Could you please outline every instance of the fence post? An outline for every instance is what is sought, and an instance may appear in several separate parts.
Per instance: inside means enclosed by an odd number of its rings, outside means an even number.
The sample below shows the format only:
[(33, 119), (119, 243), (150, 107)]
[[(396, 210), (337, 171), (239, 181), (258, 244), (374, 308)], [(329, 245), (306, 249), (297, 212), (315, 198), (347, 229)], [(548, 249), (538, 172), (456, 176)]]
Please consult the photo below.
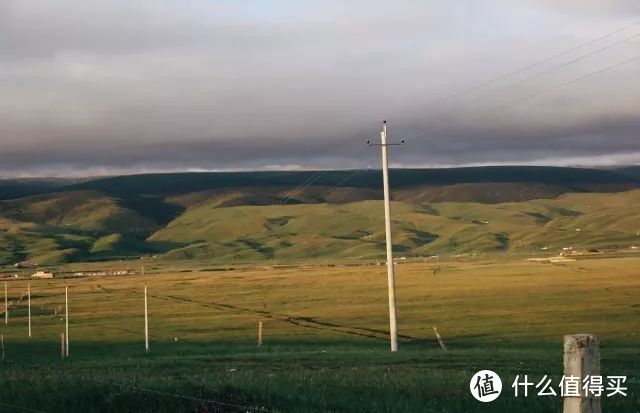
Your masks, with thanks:
[(258, 342), (257, 346), (260, 347), (262, 346), (263, 342), (263, 323), (261, 320), (258, 324)]
[[(579, 381), (578, 390), (580, 396), (564, 397), (563, 406), (563, 413), (601, 413), (601, 402), (600, 397), (595, 397), (590, 393), (585, 394), (583, 387), (583, 379), (587, 376), (600, 376), (600, 370), (599, 341), (596, 336), (589, 334), (564, 335), (564, 374), (565, 378), (570, 376), (577, 377)], [(563, 383), (563, 391), (567, 392), (565, 386)]]
[(435, 334), (439, 344), (442, 349), (442, 350), (447, 351), (449, 351), (448, 350), (442, 338), (437, 329), (437, 327), (433, 326), (433, 330)]

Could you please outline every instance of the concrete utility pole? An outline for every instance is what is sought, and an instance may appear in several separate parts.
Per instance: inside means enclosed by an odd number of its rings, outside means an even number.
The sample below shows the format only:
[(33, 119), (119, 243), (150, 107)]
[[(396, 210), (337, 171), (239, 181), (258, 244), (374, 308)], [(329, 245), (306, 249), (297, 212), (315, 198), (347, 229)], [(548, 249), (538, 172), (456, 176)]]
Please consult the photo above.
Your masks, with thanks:
[(144, 292), (144, 314), (145, 328), (145, 350), (148, 354), (149, 348), (149, 343), (148, 322), (148, 310), (147, 289), (147, 285), (145, 285)]
[(5, 280), (4, 287), (5, 305), (5, 324), (8, 324), (8, 315), (9, 311), (8, 306), (7, 284), (7, 283)]
[(31, 322), (31, 299), (30, 288), (30, 284), (28, 284), (28, 335), (30, 339), (32, 337)]
[(398, 144), (393, 144), (387, 143), (387, 124), (384, 120), (381, 134), (381, 143), (378, 145), (367, 142), (369, 146), (380, 146), (382, 154), (383, 187), (384, 197), (385, 226), (386, 238), (387, 269), (388, 277), (389, 314), (390, 322), (390, 343), (392, 352), (398, 351), (397, 328), (397, 319), (395, 289), (395, 276), (392, 247), (391, 222), (388, 169), (387, 146), (399, 146), (404, 145), (404, 139)]
[(68, 301), (68, 286), (65, 286), (65, 356), (68, 357), (69, 355), (69, 322)]

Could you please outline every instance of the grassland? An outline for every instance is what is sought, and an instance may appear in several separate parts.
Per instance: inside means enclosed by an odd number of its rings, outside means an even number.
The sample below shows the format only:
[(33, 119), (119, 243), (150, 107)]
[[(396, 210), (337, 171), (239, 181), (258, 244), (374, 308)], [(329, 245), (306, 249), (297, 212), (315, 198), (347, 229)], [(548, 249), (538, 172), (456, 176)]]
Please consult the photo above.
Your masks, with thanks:
[[(218, 263), (325, 258), (329, 259), (380, 258), (385, 254), (381, 201), (371, 200), (337, 204), (325, 203), (225, 206), (218, 197), (192, 195), (171, 201), (183, 203), (184, 211), (167, 223), (161, 225), (133, 210), (119, 206), (115, 200), (93, 193), (83, 193), (69, 199), (74, 193), (3, 203), (5, 219), (0, 221), (0, 264), (10, 264), (28, 259), (44, 265), (73, 261), (90, 261), (164, 254), (166, 260), (207, 259)], [(393, 202), (393, 240), (395, 253), (407, 256), (450, 255), (504, 252), (517, 253), (556, 253), (568, 245), (578, 249), (623, 249), (640, 243), (640, 216), (634, 210), (640, 199), (640, 189), (612, 194), (586, 193), (563, 194), (556, 198), (493, 204), (474, 202), (417, 202), (413, 199)]]
[[(212, 259), (218, 261), (293, 259), (310, 258), (345, 259), (362, 256), (374, 259), (383, 253), (379, 201), (381, 197), (379, 171), (355, 170), (351, 171), (320, 171), (156, 174), (90, 179), (80, 182), (60, 180), (26, 180), (0, 181), (0, 267), (27, 260), (43, 266), (72, 262), (127, 259), (148, 255), (166, 254), (167, 259)], [(399, 169), (390, 171), (393, 184), (395, 250), (404, 255), (485, 253), (498, 251), (521, 252), (546, 247), (556, 249), (569, 243), (584, 248), (621, 248), (637, 241), (640, 225), (630, 208), (637, 202), (640, 185), (635, 168), (622, 168), (618, 170), (511, 166), (443, 169)], [(602, 231), (597, 227), (600, 220), (607, 225)]]
[[(602, 343), (602, 374), (629, 376), (629, 397), (604, 399), (605, 412), (637, 412), (640, 405), (640, 258), (585, 259), (557, 265), (502, 259), (403, 264), (398, 266), (398, 293), (401, 352), (390, 354), (387, 342), (386, 276), (384, 266), (271, 268), (259, 267), (217, 272), (198, 267), (176, 273), (174, 264), (145, 276), (32, 281), (33, 337), (28, 339), (25, 298), (10, 309), (9, 325), (0, 325), (5, 338), (6, 361), (0, 369), (0, 408), (12, 412), (10, 405), (46, 411), (139, 411), (146, 412), (267, 410), (271, 411), (542, 412), (561, 410), (561, 398), (514, 398), (510, 385), (516, 374), (558, 379), (562, 372), (562, 335), (584, 331), (598, 335)], [(502, 396), (491, 405), (482, 405), (470, 396), (467, 383), (474, 372), (487, 368), (500, 373), (506, 386)], [(63, 330), (64, 284), (70, 288), (70, 359), (59, 361), (59, 335)], [(142, 288), (149, 287), (151, 352), (144, 354)], [(10, 298), (17, 300), (26, 292), (26, 280), (9, 281)], [(432, 326), (437, 326), (451, 351), (443, 353), (434, 340)], [(254, 346), (258, 321), (265, 323), (265, 346)]]
[[(396, 253), (409, 256), (441, 254), (457, 254), (504, 251), (517, 252), (547, 251), (556, 252), (567, 246), (588, 249), (611, 248), (626, 248), (640, 241), (640, 216), (634, 212), (634, 206), (640, 202), (640, 190), (612, 194), (566, 194), (552, 200), (534, 200), (525, 202), (493, 204), (444, 202), (415, 204), (400, 202), (393, 203), (393, 242)], [(293, 259), (303, 257), (381, 257), (384, 253), (384, 228), (381, 214), (382, 204), (378, 201), (363, 201), (347, 204), (319, 204), (222, 207), (207, 202), (190, 209), (148, 239), (156, 241), (170, 241), (186, 245), (166, 253), (173, 258), (211, 257), (220, 260), (239, 259)]]

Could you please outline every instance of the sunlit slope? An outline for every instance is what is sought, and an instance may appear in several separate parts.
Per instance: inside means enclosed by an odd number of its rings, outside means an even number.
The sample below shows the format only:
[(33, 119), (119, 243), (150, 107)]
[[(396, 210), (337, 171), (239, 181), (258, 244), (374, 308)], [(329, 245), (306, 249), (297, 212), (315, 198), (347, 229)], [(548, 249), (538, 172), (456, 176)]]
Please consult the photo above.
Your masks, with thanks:
[[(519, 203), (488, 204), (474, 203), (393, 203), (393, 236), (394, 248), (399, 254), (413, 255), (505, 251), (556, 250), (566, 246), (578, 248), (593, 248), (626, 247), (640, 240), (640, 215), (635, 210), (640, 201), (640, 190), (615, 194), (567, 194), (553, 200), (537, 200)], [(384, 230), (382, 203), (377, 200), (338, 205), (326, 204), (302, 205), (219, 207), (215, 203), (205, 204), (189, 209), (181, 216), (153, 235), (149, 240), (178, 242), (189, 245), (169, 252), (169, 257), (190, 258), (208, 256), (217, 258), (264, 259), (319, 257), (342, 257), (381, 256), (384, 251)]]
[[(349, 188), (316, 187), (298, 192), (281, 187), (277, 191), (255, 188), (250, 192), (232, 190), (228, 192), (202, 191), (162, 198), (144, 195), (125, 199), (90, 190), (59, 192), (0, 202), (0, 266), (27, 260), (42, 264), (72, 261), (102, 260), (162, 254), (173, 259), (210, 258), (226, 262), (285, 259), (384, 257), (383, 209), (381, 201), (361, 198), (376, 195), (371, 189), (358, 189), (354, 195)], [(465, 184), (452, 187), (442, 187), (429, 192), (418, 189), (394, 189), (393, 216), (393, 248), (399, 256), (496, 252), (557, 252), (563, 247), (591, 249), (622, 248), (640, 244), (640, 215), (635, 211), (640, 203), (640, 190), (615, 193), (576, 193), (560, 195), (553, 199), (537, 199), (524, 202), (492, 203), (504, 195), (489, 193), (504, 189), (480, 184), (475, 189)], [(468, 195), (483, 202), (437, 202)], [(519, 189), (509, 183), (509, 192), (514, 195)], [(323, 197), (331, 197), (332, 203), (321, 202)]]

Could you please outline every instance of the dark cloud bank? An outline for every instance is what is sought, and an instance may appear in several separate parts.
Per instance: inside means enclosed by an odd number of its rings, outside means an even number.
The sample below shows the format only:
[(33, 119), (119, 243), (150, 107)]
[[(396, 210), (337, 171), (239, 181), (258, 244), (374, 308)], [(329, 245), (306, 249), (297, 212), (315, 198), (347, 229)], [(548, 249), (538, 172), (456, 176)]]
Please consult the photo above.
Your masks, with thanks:
[(484, 164), (610, 165), (640, 163), (640, 87), (637, 80), (638, 60), (524, 101), (526, 97), (640, 54), (640, 36), (504, 91), (497, 90), (639, 33), (640, 24), (550, 62), (453, 99), (452, 94), (621, 28), (640, 19), (640, 8), (636, 1), (566, 1), (560, 6), (554, 1), (453, 1), (435, 5), (416, 0), (401, 1), (392, 8), (384, 1), (257, 1), (253, 2), (103, 1), (65, 1), (9, 0), (0, 3), (0, 174), (4, 176), (101, 174), (119, 172), (301, 168), (357, 168), (378, 165), (378, 154), (363, 142), (376, 137), (381, 119), (388, 119), (393, 138), (409, 137), (407, 148), (392, 155), (395, 166), (438, 166)]

